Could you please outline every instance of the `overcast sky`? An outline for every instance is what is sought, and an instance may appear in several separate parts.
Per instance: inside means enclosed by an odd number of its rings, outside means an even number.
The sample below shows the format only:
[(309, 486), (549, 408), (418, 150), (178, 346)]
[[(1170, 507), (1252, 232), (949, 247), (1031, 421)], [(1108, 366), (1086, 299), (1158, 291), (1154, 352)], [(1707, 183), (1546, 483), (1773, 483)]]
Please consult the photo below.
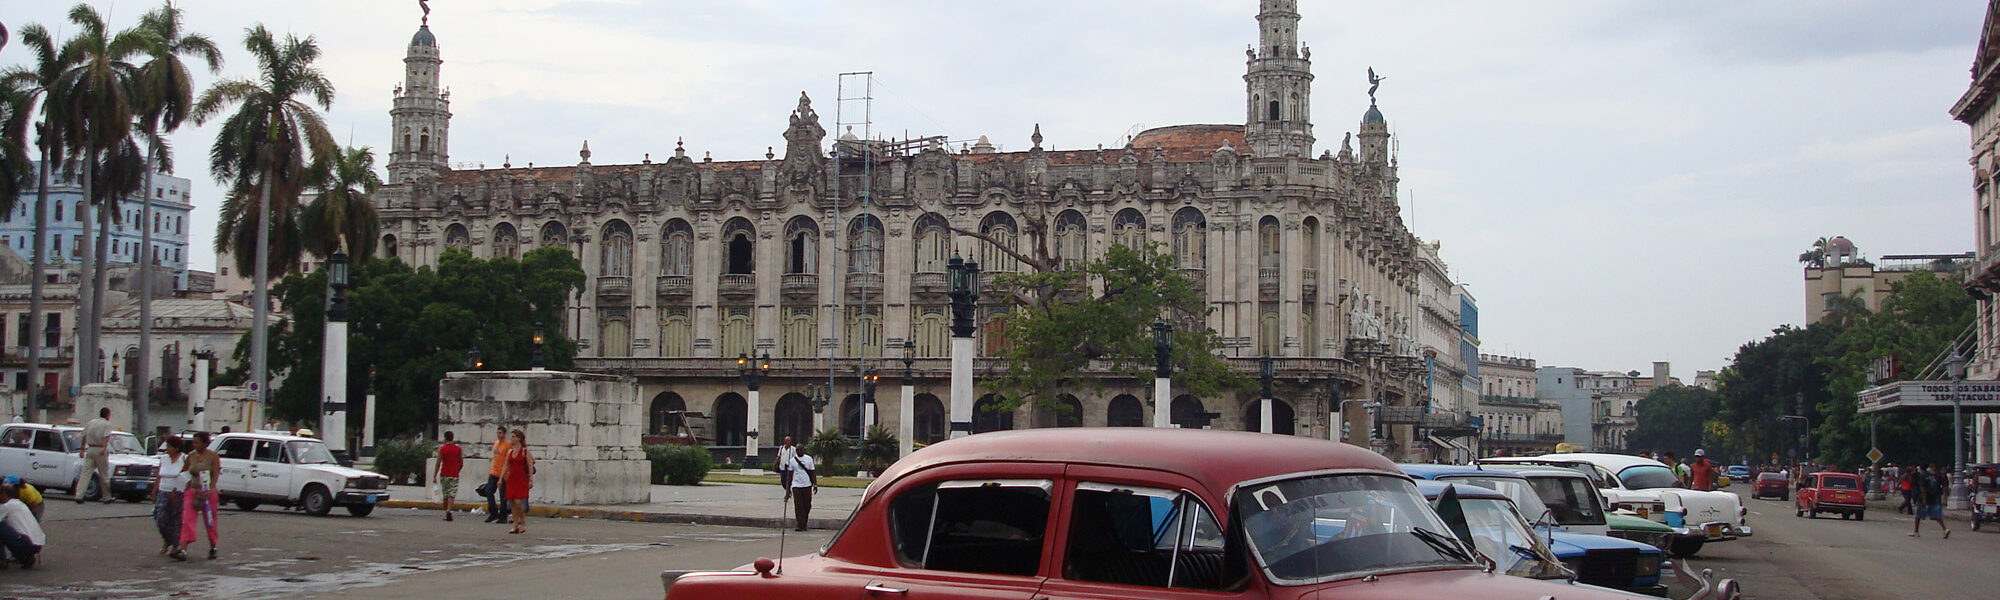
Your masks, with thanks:
[[(1313, 51), (1315, 132), (1322, 148), (1336, 146), (1366, 108), (1366, 67), (1385, 75), (1379, 101), (1400, 143), (1405, 219), (1422, 238), (1442, 241), (1445, 260), (1479, 300), (1483, 351), (1533, 357), (1545, 364), (1623, 371), (1670, 359), (1681, 377), (1724, 366), (1739, 345), (1804, 317), (1803, 283), (1796, 258), (1817, 236), (1846, 235), (1867, 255), (1969, 252), (1972, 234), (1967, 128), (1946, 113), (1966, 88), (1985, 5), (1975, 0), (1384, 2), (1303, 0), (1300, 37)], [(599, 165), (665, 158), (683, 136), (691, 154), (726, 160), (761, 158), (780, 138), (800, 90), (810, 94), (831, 131), (839, 72), (874, 71), (873, 129), (883, 135), (988, 136), (1004, 149), (1024, 149), (1037, 122), (1054, 150), (1113, 146), (1139, 126), (1242, 122), (1244, 48), (1255, 40), (1256, 2), (1211, 0), (939, 2), (887, 1), (433, 0), (432, 19), (452, 97), (453, 162), (573, 164), (586, 138)], [(255, 76), (241, 43), (243, 29), (256, 22), (318, 40), (339, 98), (327, 119), (341, 140), (384, 148), (392, 90), (402, 79), (401, 57), (422, 13), (414, 0), (181, 0), (192, 29), (215, 37), (228, 53), (225, 77)], [(190, 127), (177, 135), (181, 175), (195, 180), (195, 268), (210, 268), (219, 189), (205, 173), (211, 127)], [(34, 21), (68, 35), (65, 0), (5, 0), (0, 18), (12, 31)], [(120, 28), (155, 2), (92, 2)], [(19, 44), (0, 50), (0, 66), (26, 63)]]

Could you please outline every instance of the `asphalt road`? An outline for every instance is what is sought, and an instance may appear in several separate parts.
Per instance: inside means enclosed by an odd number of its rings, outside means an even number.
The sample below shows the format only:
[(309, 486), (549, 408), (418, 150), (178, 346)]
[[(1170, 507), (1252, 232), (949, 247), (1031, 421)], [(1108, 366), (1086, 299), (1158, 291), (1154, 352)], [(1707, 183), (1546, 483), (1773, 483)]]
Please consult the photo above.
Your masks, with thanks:
[[(662, 589), (657, 574), (665, 568), (730, 568), (778, 553), (778, 532), (743, 528), (618, 522), (583, 519), (530, 519), (528, 535), (507, 535), (505, 525), (485, 524), (478, 517), (442, 522), (440, 512), (385, 508), (366, 518), (347, 517), (340, 510), (325, 518), (263, 508), (249, 513), (223, 510), (221, 558), (205, 559), (206, 541), (197, 542), (185, 564), (158, 555), (159, 538), (150, 518), (150, 504), (78, 505), (52, 494), (44, 526), (51, 542), (37, 568), (0, 570), (0, 598), (367, 598), (373, 600), (463, 598), (659, 598)], [(820, 546), (832, 533), (820, 531), (786, 535), (787, 554), (798, 554)]]
[[(1742, 582), (1746, 597), (1771, 600), (1868, 600), (1898, 598), (2000, 598), (2000, 535), (1993, 527), (1974, 532), (1962, 522), (1953, 522), (1952, 538), (1942, 539), (1934, 521), (1924, 523), (1923, 538), (1910, 538), (1911, 518), (1884, 510), (1871, 510), (1864, 521), (1844, 520), (1832, 515), (1814, 519), (1795, 517), (1790, 502), (1744, 498), (1756, 536), (1724, 543), (1708, 544), (1696, 557), (1681, 562), (1689, 573), (1711, 568), (1717, 577), (1733, 577)], [(1729, 491), (1745, 492), (1737, 485)]]

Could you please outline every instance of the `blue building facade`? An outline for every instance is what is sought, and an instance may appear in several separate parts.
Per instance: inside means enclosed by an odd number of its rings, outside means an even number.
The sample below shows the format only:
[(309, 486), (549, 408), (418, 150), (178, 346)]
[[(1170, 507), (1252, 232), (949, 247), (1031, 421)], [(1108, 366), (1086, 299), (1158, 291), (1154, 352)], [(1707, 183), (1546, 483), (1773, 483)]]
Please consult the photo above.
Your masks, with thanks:
[[(190, 216), (193, 207), (190, 180), (157, 172), (152, 178), (152, 189), (145, 191), (153, 210), (151, 222), (142, 224), (140, 198), (136, 195), (121, 199), (116, 208), (119, 212), (112, 227), (109, 261), (116, 264), (136, 264), (149, 260), (151, 264), (174, 269), (176, 292), (187, 288)], [(94, 208), (84, 201), (83, 191), (77, 180), (58, 171), (51, 174), (48, 198), (47, 260), (50, 265), (72, 264), (80, 260), (82, 244), (87, 243), (83, 235), (83, 222), (96, 217)], [(32, 184), (18, 198), (14, 210), (0, 218), (0, 242), (27, 260), (33, 259), (33, 206), (38, 194)], [(153, 247), (149, 252), (142, 247), (142, 227), (151, 228)], [(164, 296), (169, 290), (159, 290)]]

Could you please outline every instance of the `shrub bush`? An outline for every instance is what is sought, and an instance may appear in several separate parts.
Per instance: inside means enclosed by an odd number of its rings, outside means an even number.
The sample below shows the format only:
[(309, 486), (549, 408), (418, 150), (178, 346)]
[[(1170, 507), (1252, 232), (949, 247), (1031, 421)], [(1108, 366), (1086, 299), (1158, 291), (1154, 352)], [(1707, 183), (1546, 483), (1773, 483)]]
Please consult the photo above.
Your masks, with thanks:
[(435, 445), (431, 442), (421, 439), (391, 439), (378, 443), (375, 452), (374, 470), (389, 478), (392, 483), (409, 483), (419, 485), (427, 484), (426, 462), (432, 455)]
[(706, 447), (698, 446), (668, 445), (651, 445), (645, 447), (646, 456), (651, 465), (651, 482), (655, 484), (680, 485), (697, 485), (706, 476), (713, 466), (712, 456)]
[(827, 466), (840, 462), (851, 450), (853, 446), (852, 441), (841, 433), (838, 428), (828, 428), (818, 433), (802, 445), (803, 452), (812, 457), (817, 469), (823, 469)]
[(878, 425), (869, 429), (868, 433), (855, 448), (857, 462), (860, 469), (878, 474), (896, 461), (899, 448), (898, 438), (895, 433), (885, 427)]

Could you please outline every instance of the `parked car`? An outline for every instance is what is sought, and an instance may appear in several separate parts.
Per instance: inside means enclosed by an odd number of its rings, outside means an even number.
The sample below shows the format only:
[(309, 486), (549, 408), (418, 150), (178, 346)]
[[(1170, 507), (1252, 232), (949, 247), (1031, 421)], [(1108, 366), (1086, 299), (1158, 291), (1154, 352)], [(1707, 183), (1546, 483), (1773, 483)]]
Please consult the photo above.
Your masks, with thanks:
[(351, 516), (368, 516), (378, 504), (389, 499), (388, 479), (380, 474), (339, 465), (321, 440), (273, 431), (251, 432), (220, 434), (211, 441), (211, 448), (220, 456), (221, 474), (217, 489), (222, 500), (232, 502), (241, 510), (253, 510), (263, 504), (295, 505), (316, 516), (326, 515), (335, 506), (343, 507)]
[(1724, 469), (1724, 475), (1729, 479), (1735, 481), (1747, 481), (1751, 479), (1752, 475), (1751, 471), (1747, 465), (1730, 465)]
[(1607, 510), (1591, 479), (1575, 469), (1534, 465), (1487, 465), (1485, 468), (1515, 472), (1526, 478), (1557, 524), (1570, 531), (1581, 533), (1596, 533), (1641, 543), (1678, 555), (1690, 555), (1698, 551), (1706, 541), (1705, 534), (1684, 528), (1675, 528), (1631, 514), (1623, 514)]
[(1211, 430), (1136, 428), (1050, 428), (985, 433), (938, 443), (896, 462), (871, 484), (840, 533), (812, 554), (756, 562), (729, 572), (664, 571), (662, 577), (668, 600), (735, 598), (1024, 598), (1203, 597), (1225, 592), (1233, 598), (1464, 599), (1591, 599), (1639, 598), (1619, 591), (1504, 576), (1451, 533), (1406, 475), (1381, 456), (1352, 445), (1300, 437)]
[[(26, 482), (40, 489), (60, 489), (85, 499), (102, 498), (98, 480), (79, 481), (84, 460), (80, 454), (84, 446), (81, 426), (28, 423), (0, 424), (0, 474), (18, 474)], [(144, 455), (137, 439), (129, 433), (113, 432), (107, 440), (108, 461), (111, 467), (111, 496), (133, 502), (144, 501), (150, 492), (156, 463)]]
[[(1570, 532), (1546, 522), (1528, 523), (1525, 519), (1527, 512), (1548, 514), (1532, 491), (1527, 491), (1526, 513), (1513, 495), (1481, 483), (1503, 483), (1526, 491), (1526, 480), (1511, 473), (1485, 470), (1486, 478), (1469, 478), (1443, 472), (1434, 478), (1418, 482), (1418, 488), (1435, 506), (1447, 485), (1455, 488), (1460, 513), (1467, 522), (1473, 545), (1486, 557), (1499, 562), (1501, 571), (1513, 575), (1542, 579), (1570, 578), (1578, 582), (1660, 596), (1667, 592), (1659, 582), (1663, 561), (1662, 550), (1645, 544), (1601, 535)], [(1567, 569), (1559, 570), (1533, 564), (1540, 553), (1535, 546), (1544, 546)], [(1439, 505), (1439, 513), (1456, 532), (1460, 524), (1453, 522), (1453, 512)], [(1400, 465), (1408, 472), (1432, 465)], [(1519, 528), (1529, 539), (1520, 540)], [(1514, 547), (1531, 550), (1522, 553)]]
[(1866, 503), (1859, 476), (1851, 473), (1829, 472), (1807, 473), (1801, 481), (1795, 503), (1796, 515), (1817, 518), (1821, 512), (1839, 513), (1843, 518), (1864, 519)]
[[(1739, 497), (1733, 493), (1717, 491), (1698, 491), (1682, 488), (1670, 469), (1661, 462), (1636, 456), (1595, 453), (1562, 453), (1537, 457), (1483, 458), (1482, 463), (1505, 464), (1535, 464), (1573, 468), (1591, 477), (1610, 510), (1630, 511), (1638, 516), (1681, 529), (1682, 536), (1669, 551), (1676, 557), (1693, 556), (1706, 542), (1727, 541), (1754, 534)], [(1703, 541), (1697, 545), (1692, 538), (1698, 533)]]
[(1758, 474), (1752, 490), (1752, 498), (1757, 499), (1774, 497), (1779, 500), (1788, 500), (1790, 496), (1790, 482), (1786, 476), (1775, 472), (1766, 472)]

